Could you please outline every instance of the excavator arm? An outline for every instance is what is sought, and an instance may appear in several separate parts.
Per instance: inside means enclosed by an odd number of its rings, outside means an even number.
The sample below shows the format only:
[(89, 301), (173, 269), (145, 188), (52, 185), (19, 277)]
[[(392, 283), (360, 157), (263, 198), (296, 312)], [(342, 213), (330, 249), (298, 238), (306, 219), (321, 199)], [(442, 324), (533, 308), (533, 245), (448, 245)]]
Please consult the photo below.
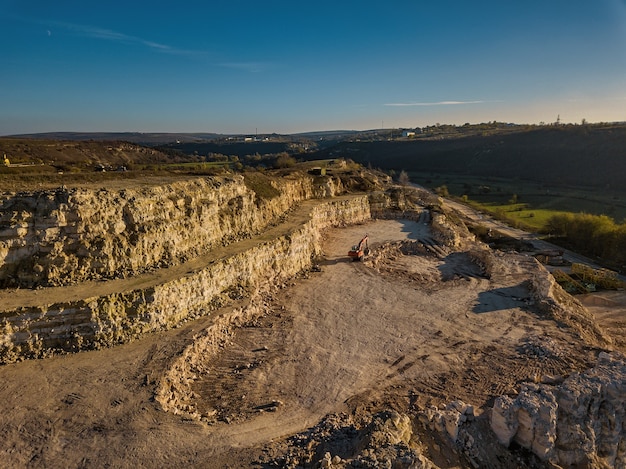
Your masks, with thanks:
[(366, 234), (360, 241), (357, 245), (352, 246), (352, 248), (347, 255), (352, 258), (356, 261), (361, 261), (365, 256), (369, 254), (368, 235)]

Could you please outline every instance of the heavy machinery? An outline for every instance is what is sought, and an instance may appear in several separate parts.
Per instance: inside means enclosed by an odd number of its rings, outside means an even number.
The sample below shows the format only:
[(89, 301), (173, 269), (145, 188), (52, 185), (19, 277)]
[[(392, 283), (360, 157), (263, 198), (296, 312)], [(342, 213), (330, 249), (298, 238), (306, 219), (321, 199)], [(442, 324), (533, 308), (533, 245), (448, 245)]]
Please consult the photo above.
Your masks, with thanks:
[(354, 245), (348, 253), (348, 256), (352, 258), (355, 261), (362, 261), (365, 256), (369, 255), (370, 251), (368, 244), (368, 235), (366, 234), (360, 241), (358, 244)]

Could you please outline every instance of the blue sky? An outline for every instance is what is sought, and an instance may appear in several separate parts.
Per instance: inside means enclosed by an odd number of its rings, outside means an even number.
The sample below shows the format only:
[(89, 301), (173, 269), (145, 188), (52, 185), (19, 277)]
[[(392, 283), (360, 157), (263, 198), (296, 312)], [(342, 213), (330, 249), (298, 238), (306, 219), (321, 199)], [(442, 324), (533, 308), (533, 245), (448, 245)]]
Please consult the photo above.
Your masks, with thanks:
[(309, 2), (221, 0), (215, 1), (145, 1), (0, 0), (0, 134), (55, 131), (115, 131), (160, 132), (279, 133), (340, 129), (366, 129), (500, 121), (520, 123), (565, 122), (626, 121), (626, 0), (432, 1), (321, 1)]

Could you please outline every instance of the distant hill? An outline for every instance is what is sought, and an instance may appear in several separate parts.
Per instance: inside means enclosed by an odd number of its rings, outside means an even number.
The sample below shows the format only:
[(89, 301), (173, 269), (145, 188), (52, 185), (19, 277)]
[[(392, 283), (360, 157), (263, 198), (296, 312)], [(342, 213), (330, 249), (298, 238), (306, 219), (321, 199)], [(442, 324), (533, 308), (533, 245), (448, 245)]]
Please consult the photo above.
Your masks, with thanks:
[(12, 165), (49, 165), (61, 169), (88, 167), (99, 165), (110, 166), (128, 166), (134, 164), (149, 164), (173, 162), (173, 157), (156, 149), (132, 143), (119, 141), (78, 141), (17, 138), (10, 138), (2, 137), (0, 141), (0, 156), (6, 154)]
[[(214, 154), (243, 157), (250, 155), (267, 155), (285, 152), (292, 154), (300, 154), (315, 146), (310, 140), (273, 134), (262, 138), (244, 137), (243, 136), (204, 140), (191, 134), (151, 134), (152, 144), (132, 142), (134, 136), (136, 140), (145, 139), (146, 134), (118, 134), (55, 133), (53, 134), (38, 134), (34, 136), (0, 137), (0, 157), (5, 153), (13, 165), (51, 165), (59, 169), (72, 167), (76, 170), (98, 166), (110, 167), (139, 165), (206, 161), (207, 155)], [(106, 140), (105, 137), (123, 137), (123, 140)], [(158, 145), (159, 138), (167, 139), (167, 143)], [(180, 137), (179, 141), (170, 139), (176, 136)], [(75, 137), (71, 139), (57, 137)]]
[(194, 142), (211, 140), (223, 137), (223, 135), (212, 133), (152, 133), (130, 132), (49, 132), (45, 133), (24, 134), (7, 136), (7, 138), (13, 138), (46, 140), (95, 141), (122, 141), (145, 145), (157, 145), (166, 144), (174, 142)]
[(363, 133), (363, 131), (347, 130), (335, 130), (331, 131), (315, 131), (293, 134), (294, 137), (299, 137), (313, 139), (341, 140), (354, 137), (356, 135)]
[(366, 165), (387, 169), (491, 177), (533, 181), (558, 185), (589, 186), (604, 188), (626, 188), (626, 124), (606, 124), (605, 125), (555, 126), (528, 128), (483, 136), (477, 135), (447, 137), (406, 139), (391, 141), (357, 141), (343, 142), (306, 157), (313, 159), (344, 157)]
[[(262, 155), (286, 152), (299, 152), (312, 145), (310, 138), (303, 135), (287, 135), (271, 134), (258, 136), (230, 135), (230, 136), (212, 133), (148, 133), (126, 132), (111, 133), (103, 132), (51, 132), (49, 133), (25, 134), (0, 137), (0, 142), (4, 139), (30, 141), (36, 146), (35, 141), (64, 142), (125, 142), (148, 147), (158, 147), (170, 155), (177, 153), (193, 156), (198, 155), (206, 155), (210, 153), (240, 156), (253, 155), (258, 153)], [(332, 143), (338, 143), (336, 136), (347, 137), (346, 133), (342, 131), (337, 133), (333, 132), (325, 132), (315, 133), (316, 136), (331, 135), (335, 137)]]
[[(289, 136), (273, 134), (246, 141), (241, 137), (224, 137), (216, 138), (217, 134), (137, 133), (58, 133), (16, 137), (0, 137), (0, 157), (5, 152), (12, 163), (37, 164), (45, 163), (58, 167), (74, 166), (151, 164), (202, 161), (210, 153), (239, 156), (288, 152), (300, 159), (324, 159), (342, 157), (378, 168), (444, 174), (455, 174), (487, 178), (493, 177), (536, 182), (553, 186), (563, 185), (616, 190), (626, 190), (626, 123), (534, 127), (505, 125), (437, 126), (425, 129), (414, 138), (386, 138), (383, 131), (356, 132), (352, 131), (314, 132)], [(138, 145), (134, 140), (152, 140)]]

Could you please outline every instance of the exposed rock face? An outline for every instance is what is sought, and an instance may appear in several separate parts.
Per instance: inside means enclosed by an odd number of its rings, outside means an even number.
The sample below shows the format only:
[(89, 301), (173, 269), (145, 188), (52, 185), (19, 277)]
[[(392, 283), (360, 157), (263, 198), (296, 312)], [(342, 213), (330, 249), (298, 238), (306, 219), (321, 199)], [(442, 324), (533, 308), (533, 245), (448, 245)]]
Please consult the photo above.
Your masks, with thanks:
[[(198, 178), (161, 185), (149, 185), (117, 190), (60, 189), (0, 196), (0, 286), (29, 287), (77, 285), (88, 280), (127, 279), (177, 266), (185, 267), (188, 260), (211, 255), (224, 245), (235, 246), (227, 255), (216, 254), (204, 264), (161, 281), (149, 282), (139, 279), (135, 288), (131, 285), (70, 300), (24, 304), (13, 309), (0, 310), (0, 363), (45, 356), (52, 351), (75, 351), (119, 344), (145, 333), (170, 328), (186, 320), (208, 313), (234, 296), (253, 291), (264, 282), (292, 276), (310, 266), (312, 257), (319, 253), (321, 232), (325, 227), (363, 222), (371, 218), (371, 196), (336, 197), (347, 185), (341, 178), (316, 177), (298, 173), (279, 178), (256, 175)], [(423, 204), (436, 204), (438, 200), (425, 190), (405, 188), (377, 193), (375, 216), (412, 218), (423, 215)], [(237, 243), (269, 231), (289, 218), (290, 214), (296, 214), (292, 225), (263, 242), (255, 241), (238, 249)], [(310, 207), (297, 210), (311, 199)]]
[(474, 406), (465, 403), (462, 401), (459, 400), (448, 403), (443, 410), (432, 406), (419, 413), (419, 420), (423, 425), (440, 434), (445, 436), (455, 449), (463, 453), (473, 467), (480, 467), (481, 455), (475, 439), (468, 430), (471, 425), (475, 422), (475, 411)]
[(532, 451), (543, 460), (563, 466), (605, 467), (622, 468), (626, 466), (626, 357), (617, 353), (608, 354), (601, 352), (595, 367), (585, 372), (571, 375), (561, 385), (533, 384), (524, 385), (519, 395), (514, 399), (508, 396), (502, 396), (496, 399), (491, 416), (491, 427), (501, 444), (507, 446), (513, 441)]
[(252, 291), (264, 282), (288, 278), (311, 266), (312, 257), (320, 252), (322, 230), (328, 226), (362, 222), (370, 218), (369, 206), (366, 195), (332, 199), (301, 208), (301, 212), (307, 218), (291, 230), (274, 238), (236, 246), (227, 257), (217, 257), (204, 266), (183, 276), (136, 290), (115, 293), (74, 301), (20, 308), (2, 313), (3, 324), (0, 333), (0, 362), (11, 362), (23, 357), (32, 358), (41, 356), (51, 349), (76, 351), (85, 348), (108, 346), (128, 341), (144, 333), (170, 328), (188, 319), (207, 314), (237, 290)]
[(270, 182), (277, 195), (269, 200), (260, 198), (244, 184), (243, 176), (201, 178), (159, 186), (119, 190), (61, 189), (24, 194), (0, 196), (0, 286), (34, 287), (40, 285), (65, 285), (88, 280), (132, 275), (156, 268), (179, 263), (217, 246), (248, 237), (274, 222), (296, 204), (314, 196), (334, 196), (341, 187), (340, 182), (330, 180), (321, 188), (309, 177), (274, 179)]

